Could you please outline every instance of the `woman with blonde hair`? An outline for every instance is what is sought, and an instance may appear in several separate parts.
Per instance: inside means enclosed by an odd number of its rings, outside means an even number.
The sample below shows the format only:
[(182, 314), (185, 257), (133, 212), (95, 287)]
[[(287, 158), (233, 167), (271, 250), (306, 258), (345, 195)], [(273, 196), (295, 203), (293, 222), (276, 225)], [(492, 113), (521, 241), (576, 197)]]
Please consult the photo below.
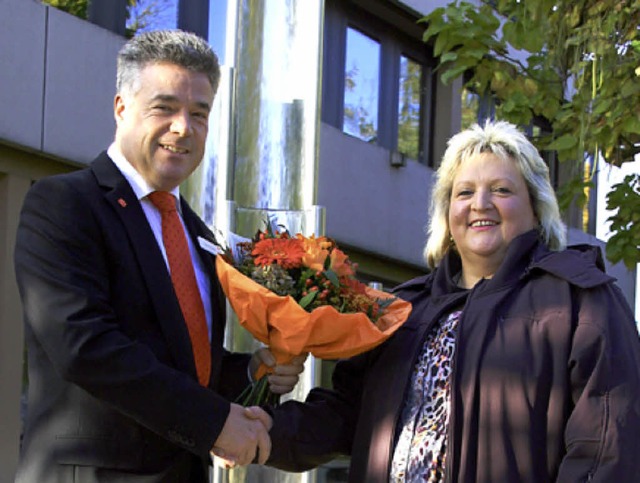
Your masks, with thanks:
[(396, 294), (414, 304), (410, 318), (385, 344), (367, 353), (338, 363), (333, 376), (333, 389), (314, 388), (304, 403), (290, 401), (273, 410), (272, 451), (268, 464), (290, 471), (306, 470), (343, 453), (351, 457), (349, 481), (508, 482), (640, 481), (640, 459), (636, 448), (640, 425), (640, 343), (631, 310), (611, 277), (604, 272), (599, 249), (587, 245), (566, 248), (565, 232), (546, 166), (534, 147), (516, 127), (505, 122), (488, 122), (457, 134), (449, 141), (432, 195), (431, 219), (425, 256), (432, 273), (398, 286)]

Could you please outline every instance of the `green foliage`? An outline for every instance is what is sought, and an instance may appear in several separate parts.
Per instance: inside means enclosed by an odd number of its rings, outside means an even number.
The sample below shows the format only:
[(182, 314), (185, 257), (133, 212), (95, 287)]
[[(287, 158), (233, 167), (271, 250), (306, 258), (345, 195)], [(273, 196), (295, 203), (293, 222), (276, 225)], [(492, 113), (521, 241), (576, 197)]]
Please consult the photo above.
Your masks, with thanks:
[(586, 188), (593, 188), (594, 184), (590, 181), (586, 182), (581, 177), (575, 177), (558, 188), (558, 202), (561, 211), (566, 211), (572, 202), (576, 202), (579, 206), (583, 206), (587, 201)]
[(43, 3), (48, 4), (61, 10), (80, 18), (87, 19), (88, 17), (88, 6), (89, 0), (43, 0)]
[(609, 239), (606, 248), (607, 257), (614, 263), (621, 261), (631, 270), (637, 262), (640, 250), (640, 174), (627, 175), (623, 182), (614, 186), (614, 190), (609, 193), (607, 199), (607, 208), (616, 212), (607, 219), (611, 224), (611, 230), (616, 233)]
[[(507, 0), (486, 0), (477, 5), (462, 1), (455, 1), (421, 19), (427, 26), (423, 39), (432, 45), (444, 83), (467, 74), (465, 88), (482, 96), (489, 94), (496, 100), (496, 117), (524, 126), (541, 120), (547, 129), (534, 140), (540, 150), (555, 150), (560, 161), (574, 163), (576, 178), (565, 185), (559, 194), (561, 207), (567, 208), (572, 202), (579, 206), (586, 201), (585, 190), (591, 183), (590, 175), (585, 177), (581, 166), (586, 154), (616, 166), (633, 160), (640, 148), (640, 0), (545, 0), (529, 1)], [(628, 263), (640, 262), (637, 233), (630, 229), (634, 212), (620, 208), (611, 226), (614, 235), (608, 257)], [(637, 189), (628, 190), (628, 185), (615, 185), (608, 199), (620, 200), (624, 195), (627, 205), (639, 207), (640, 195)]]

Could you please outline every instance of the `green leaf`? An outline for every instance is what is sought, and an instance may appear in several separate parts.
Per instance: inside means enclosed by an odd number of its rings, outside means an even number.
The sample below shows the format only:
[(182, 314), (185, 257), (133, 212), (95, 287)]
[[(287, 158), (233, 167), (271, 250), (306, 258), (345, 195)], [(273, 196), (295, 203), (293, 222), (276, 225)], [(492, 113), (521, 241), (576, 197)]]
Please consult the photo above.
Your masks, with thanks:
[(470, 49), (465, 49), (464, 54), (466, 56), (471, 57), (478, 60), (482, 59), (488, 52), (488, 49), (484, 48), (468, 48)]
[(500, 22), (493, 13), (493, 11), (491, 7), (487, 5), (482, 5), (479, 10), (470, 10), (467, 15), (474, 25), (478, 25), (486, 33), (490, 35), (494, 33), (500, 26)]
[[(629, 97), (636, 96), (640, 90), (639, 84), (636, 79), (630, 79), (625, 82), (623, 82), (619, 91), (620, 95), (623, 97)], [(613, 93), (617, 95), (617, 92)]]
[(328, 280), (332, 283), (334, 287), (338, 288), (340, 286), (339, 279), (336, 273), (332, 270), (326, 270), (325, 269), (324, 274)]
[(302, 297), (298, 303), (302, 308), (306, 308), (308, 305), (314, 301), (319, 291), (315, 290), (310, 292), (306, 295), (307, 296)]
[(598, 115), (610, 110), (612, 102), (612, 100), (610, 99), (606, 99), (602, 100), (597, 100), (600, 102), (596, 102), (594, 107), (593, 112), (594, 115)]
[(503, 34), (506, 41), (512, 45), (517, 49), (520, 49), (520, 44), (517, 27), (515, 23), (510, 21), (505, 23), (503, 27)]
[(432, 37), (440, 33), (443, 29), (448, 26), (443, 17), (444, 13), (444, 8), (437, 8), (428, 15), (419, 20), (419, 22), (424, 22), (428, 24), (427, 28), (423, 34), (423, 41), (426, 42)]
[(563, 185), (558, 190), (558, 200), (561, 212), (565, 212), (574, 200), (578, 206), (582, 206), (584, 195), (585, 182), (581, 177), (577, 176), (572, 179)]
[(607, 242), (605, 250), (607, 258), (614, 263), (616, 263), (621, 260), (622, 256), (622, 252), (621, 248), (618, 244), (614, 243), (613, 238), (612, 238)]
[(630, 270), (632, 270), (638, 262), (640, 258), (639, 253), (640, 249), (637, 245), (627, 244), (623, 250), (623, 260), (626, 267)]
[(440, 63), (444, 63), (448, 61), (453, 61), (457, 60), (458, 56), (459, 55), (455, 52), (447, 52), (440, 57)]
[(434, 47), (434, 56), (439, 57), (443, 52), (449, 40), (449, 32), (443, 31), (437, 36)]
[(636, 117), (627, 117), (622, 124), (622, 128), (627, 132), (638, 134), (640, 134), (640, 118)]
[(545, 149), (552, 150), (565, 150), (573, 148), (577, 145), (577, 138), (573, 135), (569, 134), (565, 134), (554, 140), (554, 141), (550, 144)]
[(450, 69), (449, 69), (444, 73), (442, 75), (442, 82), (446, 84), (450, 81), (450, 80), (455, 79), (463, 74), (468, 68), (467, 66), (463, 65)]
[(529, 52), (534, 53), (542, 51), (545, 45), (546, 41), (544, 33), (539, 30), (533, 30), (524, 35), (523, 40), (523, 48)]
[(463, 22), (465, 11), (469, 9), (469, 4), (466, 2), (462, 2), (459, 4), (456, 2), (447, 5), (445, 9), (446, 15), (450, 23), (459, 23)]
[(384, 310), (385, 309), (389, 306), (396, 300), (397, 300), (397, 297), (391, 297), (387, 298), (383, 298), (385, 299), (379, 298), (375, 300), (378, 304), (380, 309)]

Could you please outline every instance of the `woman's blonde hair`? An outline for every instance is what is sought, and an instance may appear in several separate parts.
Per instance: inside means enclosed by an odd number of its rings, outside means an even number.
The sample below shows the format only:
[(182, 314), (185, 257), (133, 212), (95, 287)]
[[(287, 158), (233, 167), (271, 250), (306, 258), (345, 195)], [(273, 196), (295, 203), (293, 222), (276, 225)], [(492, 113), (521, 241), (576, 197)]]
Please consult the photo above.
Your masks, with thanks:
[(437, 173), (437, 179), (431, 195), (430, 219), (428, 227), (428, 238), (424, 251), (424, 256), (429, 267), (433, 269), (438, 265), (451, 245), (450, 233), (448, 223), (449, 208), (453, 182), (459, 167), (465, 161), (482, 153), (490, 152), (502, 159), (513, 161), (525, 180), (534, 213), (538, 220), (541, 237), (551, 250), (563, 250), (566, 245), (566, 229), (560, 215), (555, 193), (550, 183), (548, 167), (532, 143), (512, 124), (502, 121), (487, 121), (483, 128), (477, 124), (455, 135), (448, 141), (448, 145)]

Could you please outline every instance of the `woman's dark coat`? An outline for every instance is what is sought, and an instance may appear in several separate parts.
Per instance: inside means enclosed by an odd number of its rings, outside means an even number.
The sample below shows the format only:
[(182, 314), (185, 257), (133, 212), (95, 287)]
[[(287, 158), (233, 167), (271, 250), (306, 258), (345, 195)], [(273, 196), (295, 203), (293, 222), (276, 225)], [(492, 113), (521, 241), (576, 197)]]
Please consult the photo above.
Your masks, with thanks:
[(303, 471), (343, 454), (351, 456), (349, 482), (387, 481), (394, 444), (394, 437), (408, 382), (425, 337), (435, 322), (457, 307), (465, 307), (459, 326), (453, 377), (447, 464), (447, 482), (571, 482), (575, 481), (640, 482), (640, 343), (632, 312), (612, 279), (602, 271), (599, 250), (584, 245), (561, 252), (552, 252), (539, 242), (535, 230), (513, 239), (503, 264), (492, 279), (482, 280), (471, 290), (458, 290), (450, 280), (461, 269), (458, 255), (449, 255), (435, 272), (398, 286), (397, 295), (413, 303), (413, 314), (391, 339), (373, 351), (339, 363), (334, 372), (334, 391), (320, 388), (311, 391), (305, 404), (290, 401), (275, 409), (270, 465), (291, 471)]

